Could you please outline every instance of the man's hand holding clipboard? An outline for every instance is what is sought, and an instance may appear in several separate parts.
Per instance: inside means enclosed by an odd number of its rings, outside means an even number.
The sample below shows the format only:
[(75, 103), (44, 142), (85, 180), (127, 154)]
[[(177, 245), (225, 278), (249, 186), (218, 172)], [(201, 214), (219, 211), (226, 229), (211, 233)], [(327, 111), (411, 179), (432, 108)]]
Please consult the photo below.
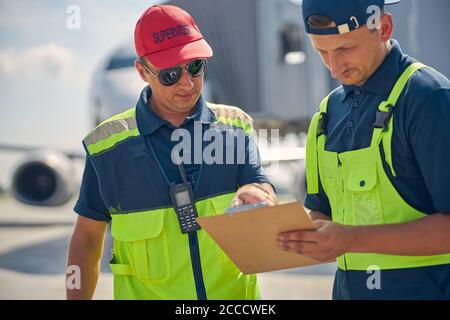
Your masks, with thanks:
[(303, 255), (282, 250), (278, 245), (278, 236), (283, 233), (294, 230), (304, 230), (313, 231), (317, 229), (315, 224), (305, 211), (303, 205), (297, 202), (273, 206), (259, 206), (242, 211), (229, 211), (225, 214), (198, 218), (198, 222), (202, 227), (216, 242), (242, 272), (246, 274), (266, 272), (283, 269), (293, 268), (318, 264), (323, 262)]

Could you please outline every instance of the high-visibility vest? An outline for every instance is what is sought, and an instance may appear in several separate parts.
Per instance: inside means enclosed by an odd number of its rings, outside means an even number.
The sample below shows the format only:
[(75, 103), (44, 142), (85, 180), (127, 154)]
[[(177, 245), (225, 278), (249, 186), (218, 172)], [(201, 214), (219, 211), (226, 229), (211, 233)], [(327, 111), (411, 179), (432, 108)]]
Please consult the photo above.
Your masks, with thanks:
[[(181, 234), (178, 220), (169, 200), (163, 207), (129, 208), (133, 205), (133, 181), (145, 177), (155, 177), (160, 181), (164, 181), (156, 160), (142, 155), (141, 149), (146, 147), (145, 137), (140, 135), (136, 119), (136, 109), (132, 108), (103, 122), (89, 133), (83, 142), (84, 146), (100, 180), (100, 185), (107, 185), (102, 194), (103, 200), (110, 210), (112, 221), (111, 231), (114, 239), (113, 259), (110, 264), (114, 277), (114, 299), (260, 299), (260, 294), (255, 275), (244, 275), (210, 237), (203, 229), (189, 235)], [(207, 104), (216, 117), (215, 128), (223, 127), (227, 130), (242, 130), (247, 134), (252, 133), (252, 119), (238, 107)], [(223, 213), (229, 206), (237, 188), (237, 181), (232, 183), (234, 190), (225, 190), (220, 194), (212, 194), (195, 202), (199, 216), (204, 217)], [(147, 182), (149, 197), (161, 186), (152, 181)], [(138, 167), (132, 177), (124, 177), (126, 170), (122, 170), (123, 166)], [(215, 179), (207, 172), (199, 175), (201, 179)], [(169, 199), (168, 186), (167, 191), (162, 194)], [(137, 149), (134, 155), (126, 154)]]
[[(415, 209), (405, 202), (392, 184), (384, 169), (380, 147), (381, 143), (385, 154), (384, 158), (394, 177), (396, 173), (392, 163), (391, 145), (393, 129), (393, 111), (398, 99), (410, 78), (418, 70), (427, 66), (419, 63), (413, 63), (402, 74), (395, 85), (388, 99), (379, 105), (371, 143), (369, 147), (357, 150), (338, 153), (325, 150), (326, 134), (326, 118), (329, 96), (322, 101), (319, 112), (314, 115), (310, 125), (307, 141), (307, 157), (306, 161), (307, 171), (308, 194), (315, 194), (319, 192), (318, 185), (319, 179), (330, 202), (333, 221), (345, 225), (374, 225), (407, 223), (427, 216), (426, 214)], [(450, 254), (426, 256), (405, 256), (365, 253), (347, 253), (337, 258), (339, 267), (343, 270), (368, 270), (375, 267), (381, 270), (409, 268), (446, 264), (450, 264)]]

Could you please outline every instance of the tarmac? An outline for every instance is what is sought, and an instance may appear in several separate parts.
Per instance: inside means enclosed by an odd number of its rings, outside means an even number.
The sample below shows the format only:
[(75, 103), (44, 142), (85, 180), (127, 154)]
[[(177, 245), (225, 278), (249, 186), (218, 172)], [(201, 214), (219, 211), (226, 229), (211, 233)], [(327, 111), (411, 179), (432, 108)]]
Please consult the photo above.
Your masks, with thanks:
[[(67, 249), (77, 215), (72, 211), (73, 201), (61, 207), (53, 208), (27, 206), (16, 202), (11, 197), (1, 196), (0, 201), (0, 300), (33, 300), (37, 299), (52, 300), (65, 299), (65, 273)], [(316, 266), (265, 273), (258, 275), (263, 300), (330, 300), (336, 263)], [(108, 263), (112, 241), (109, 232), (106, 239), (99, 280), (93, 299), (108, 300), (113, 299), (113, 282)]]

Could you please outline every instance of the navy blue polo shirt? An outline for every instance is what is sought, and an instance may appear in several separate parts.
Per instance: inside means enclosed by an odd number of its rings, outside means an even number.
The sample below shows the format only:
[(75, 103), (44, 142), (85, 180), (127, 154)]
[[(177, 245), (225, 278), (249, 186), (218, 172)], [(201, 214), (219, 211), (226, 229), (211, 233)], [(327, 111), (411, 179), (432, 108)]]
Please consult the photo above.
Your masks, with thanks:
[[(399, 99), (394, 110), (394, 128), (392, 140), (392, 158), (397, 177), (392, 176), (389, 166), (384, 162), (384, 169), (393, 185), (404, 200), (417, 210), (429, 214), (450, 212), (450, 81), (440, 73), (430, 68), (426, 68), (418, 71), (413, 75)], [(416, 61), (403, 53), (397, 41), (392, 40), (392, 49), (379, 68), (361, 87), (344, 85), (337, 88), (330, 96), (328, 108), (326, 150), (340, 153), (370, 147), (376, 111), (380, 103), (387, 99), (398, 78), (409, 65)], [(336, 298), (379, 298), (383, 299), (396, 298), (438, 298), (444, 295), (450, 299), (450, 265), (432, 267), (382, 271), (381, 276), (385, 285), (383, 290), (367, 290), (366, 281), (369, 275), (364, 271), (349, 271), (344, 276), (342, 271), (338, 271), (335, 284), (335, 292), (346, 292), (349, 296), (335, 295)], [(328, 199), (321, 185), (319, 194), (305, 196), (305, 206), (310, 209), (320, 211), (331, 217), (331, 211)], [(436, 284), (436, 288), (428, 288), (424, 281)], [(402, 280), (408, 281), (408, 286), (402, 288)], [(419, 241), (427, 241), (418, 234)]]
[[(138, 129), (141, 135), (148, 139), (148, 145), (153, 149), (164, 174), (169, 182), (179, 184), (182, 180), (178, 166), (173, 163), (171, 156), (172, 148), (181, 141), (171, 141), (172, 134), (175, 129), (186, 129), (191, 138), (190, 162), (184, 162), (183, 166), (188, 180), (194, 189), (199, 177), (200, 171), (204, 158), (196, 161), (195, 148), (199, 148), (200, 154), (208, 143), (198, 144), (195, 140), (216, 121), (215, 116), (202, 97), (197, 102), (192, 112), (178, 128), (162, 118), (149, 107), (149, 102), (152, 92), (148, 85), (142, 92), (136, 108), (136, 116)], [(99, 186), (97, 173), (87, 156), (81, 185), (79, 198), (74, 208), (75, 212), (82, 216), (99, 221), (110, 221), (111, 217), (103, 201)], [(263, 173), (257, 146), (253, 137), (245, 135), (245, 162), (240, 164), (237, 185), (241, 186), (252, 183), (270, 183), (268, 179)], [(141, 188), (153, 188), (149, 194), (155, 197), (160, 197), (161, 188), (150, 185)], [(218, 193), (228, 190), (221, 190), (221, 184), (230, 184), (225, 181), (216, 181), (215, 185)], [(197, 159), (199, 154), (197, 151)]]

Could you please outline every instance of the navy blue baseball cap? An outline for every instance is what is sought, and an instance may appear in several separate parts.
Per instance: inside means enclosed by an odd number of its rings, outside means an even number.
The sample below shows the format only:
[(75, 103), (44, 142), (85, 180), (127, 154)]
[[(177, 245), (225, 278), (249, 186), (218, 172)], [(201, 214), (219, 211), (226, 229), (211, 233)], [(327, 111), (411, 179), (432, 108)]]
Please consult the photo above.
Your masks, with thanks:
[[(320, 35), (333, 34), (342, 34), (350, 32), (366, 24), (368, 20), (374, 13), (370, 6), (377, 6), (381, 9), (383, 9), (385, 5), (389, 5), (399, 3), (401, 0), (303, 0), (302, 5), (303, 17), (307, 33)], [(333, 26), (325, 27), (315, 27), (312, 21), (311, 17), (325, 17), (334, 22)]]

